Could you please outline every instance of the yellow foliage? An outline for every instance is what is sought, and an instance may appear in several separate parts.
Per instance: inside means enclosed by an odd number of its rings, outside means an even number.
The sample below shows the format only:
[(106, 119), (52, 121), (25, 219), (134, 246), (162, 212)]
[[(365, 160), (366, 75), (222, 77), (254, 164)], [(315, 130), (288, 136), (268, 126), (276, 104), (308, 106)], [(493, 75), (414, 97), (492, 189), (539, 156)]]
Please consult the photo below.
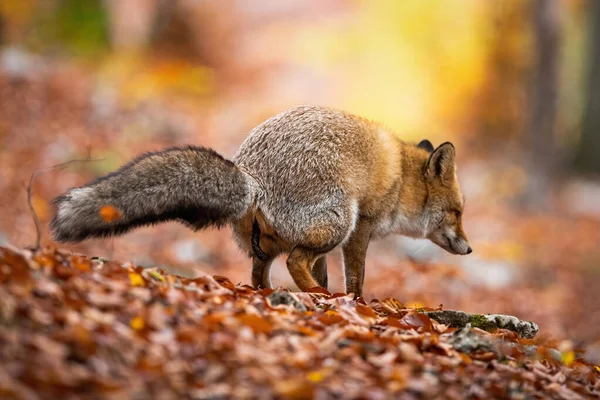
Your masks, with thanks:
[(332, 71), (332, 83), (342, 89), (340, 107), (386, 123), (405, 137), (421, 138), (424, 134), (447, 136), (447, 132), (440, 132), (437, 127), (460, 120), (470, 113), (473, 98), (485, 78), (487, 46), (485, 31), (488, 22), (487, 3), (475, 0), (456, 2), (409, 0), (361, 1), (360, 11), (342, 25), (329, 25), (316, 29), (304, 30), (295, 40), (293, 57), (297, 63)]
[(190, 62), (171, 60), (148, 64), (147, 60), (137, 55), (127, 54), (117, 54), (107, 58), (101, 69), (100, 76), (108, 82), (119, 87), (121, 95), (126, 107), (134, 107), (149, 98), (163, 96), (173, 93), (185, 94), (195, 96), (202, 96), (212, 92), (214, 85), (214, 74), (212, 69), (204, 66), (199, 66)]
[(522, 243), (514, 241), (497, 241), (486, 243), (482, 242), (478, 244), (478, 253), (482, 258), (489, 259), (502, 259), (508, 261), (521, 261), (526, 255), (525, 247)]
[(33, 15), (38, 2), (39, 1), (11, 0), (2, 0), (0, 3), (0, 14), (5, 16), (7, 22), (19, 25), (25, 23), (29, 21)]

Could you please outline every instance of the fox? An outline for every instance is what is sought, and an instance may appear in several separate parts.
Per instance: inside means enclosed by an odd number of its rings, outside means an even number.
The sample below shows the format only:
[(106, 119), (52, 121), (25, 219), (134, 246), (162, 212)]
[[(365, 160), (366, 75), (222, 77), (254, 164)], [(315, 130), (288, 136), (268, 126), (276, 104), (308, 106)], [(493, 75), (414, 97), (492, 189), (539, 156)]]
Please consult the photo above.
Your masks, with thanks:
[[(405, 142), (381, 124), (347, 112), (322, 106), (297, 106), (267, 119), (251, 131), (230, 161), (211, 149), (197, 146), (174, 147), (141, 155), (117, 170), (80, 187), (72, 188), (52, 201), (57, 211), (50, 225), (53, 239), (59, 242), (79, 242), (89, 238), (102, 238), (120, 235), (140, 226), (175, 220), (194, 230), (230, 225), (237, 244), (250, 257), (252, 266), (251, 280), (254, 288), (272, 288), (270, 273), (272, 263), (278, 255), (287, 254), (286, 264), (293, 281), (301, 291), (328, 286), (326, 255), (341, 246), (346, 292), (362, 297), (367, 249), (371, 240), (394, 234), (415, 238), (426, 238), (449, 253), (460, 255), (470, 254), (472, 250), (462, 224), (464, 200), (457, 177), (456, 152), (453, 144), (447, 141), (435, 148), (428, 139), (417, 144)], [(107, 207), (112, 211), (109, 219), (101, 211)]]

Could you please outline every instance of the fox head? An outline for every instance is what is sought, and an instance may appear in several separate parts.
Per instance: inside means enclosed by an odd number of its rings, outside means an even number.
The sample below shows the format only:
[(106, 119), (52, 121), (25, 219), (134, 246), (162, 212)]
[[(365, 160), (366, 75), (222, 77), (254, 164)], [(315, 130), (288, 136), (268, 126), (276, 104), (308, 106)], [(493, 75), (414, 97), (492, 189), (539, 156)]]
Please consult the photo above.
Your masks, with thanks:
[(462, 215), (464, 207), (464, 198), (461, 192), (456, 173), (455, 152), (454, 146), (449, 142), (444, 143), (435, 149), (429, 141), (424, 140), (418, 145), (431, 153), (423, 168), (423, 177), (427, 190), (427, 198), (423, 212), (427, 222), (426, 237), (445, 250), (453, 254), (467, 255), (473, 252), (462, 225)]

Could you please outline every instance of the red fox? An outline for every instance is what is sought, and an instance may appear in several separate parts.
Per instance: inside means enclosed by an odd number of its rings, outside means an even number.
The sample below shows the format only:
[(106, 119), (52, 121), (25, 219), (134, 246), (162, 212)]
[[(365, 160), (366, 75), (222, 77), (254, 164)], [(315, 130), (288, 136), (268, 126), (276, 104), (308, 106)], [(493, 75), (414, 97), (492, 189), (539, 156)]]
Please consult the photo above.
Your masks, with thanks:
[[(196, 231), (211, 226), (231, 225), (238, 244), (252, 258), (252, 282), (255, 287), (271, 288), (270, 267), (275, 257), (287, 252), (287, 267), (297, 286), (304, 291), (317, 286), (328, 287), (326, 254), (338, 246), (342, 247), (346, 293), (362, 294), (367, 247), (371, 239), (396, 234), (417, 238), (427, 238), (450, 253), (464, 255), (472, 252), (461, 222), (464, 202), (456, 175), (455, 147), (447, 141), (435, 149), (427, 139), (416, 145), (403, 142), (381, 125), (342, 111), (316, 106), (300, 106), (278, 114), (253, 129), (230, 162), (211, 149), (193, 146), (172, 148), (140, 156), (116, 171), (56, 198), (57, 213), (51, 224), (54, 239), (63, 242), (77, 242), (87, 238), (119, 235), (139, 226), (172, 220), (180, 221)], [(104, 218), (101, 211), (108, 205), (113, 212), (110, 218)]]

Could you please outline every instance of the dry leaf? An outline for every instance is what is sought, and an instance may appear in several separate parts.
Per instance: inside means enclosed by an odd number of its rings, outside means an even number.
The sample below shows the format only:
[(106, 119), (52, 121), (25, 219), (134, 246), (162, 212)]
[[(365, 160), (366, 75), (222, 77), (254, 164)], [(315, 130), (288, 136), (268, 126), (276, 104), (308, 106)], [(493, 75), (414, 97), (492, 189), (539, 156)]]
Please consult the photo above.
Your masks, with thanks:
[(129, 275), (130, 284), (133, 286), (145, 286), (145, 281), (143, 277), (141, 275), (134, 272), (130, 272)]
[(272, 329), (272, 324), (264, 318), (260, 316), (253, 314), (245, 314), (238, 316), (239, 321), (244, 325), (248, 326), (256, 333), (263, 333), (267, 334), (271, 333)]
[(141, 317), (135, 317), (130, 320), (130, 327), (134, 330), (138, 331), (144, 328), (145, 326), (145, 322), (143, 318)]
[(401, 302), (396, 299), (392, 298), (387, 298), (380, 302), (381, 303), (385, 311), (392, 314), (398, 314), (405, 309), (405, 307)]

